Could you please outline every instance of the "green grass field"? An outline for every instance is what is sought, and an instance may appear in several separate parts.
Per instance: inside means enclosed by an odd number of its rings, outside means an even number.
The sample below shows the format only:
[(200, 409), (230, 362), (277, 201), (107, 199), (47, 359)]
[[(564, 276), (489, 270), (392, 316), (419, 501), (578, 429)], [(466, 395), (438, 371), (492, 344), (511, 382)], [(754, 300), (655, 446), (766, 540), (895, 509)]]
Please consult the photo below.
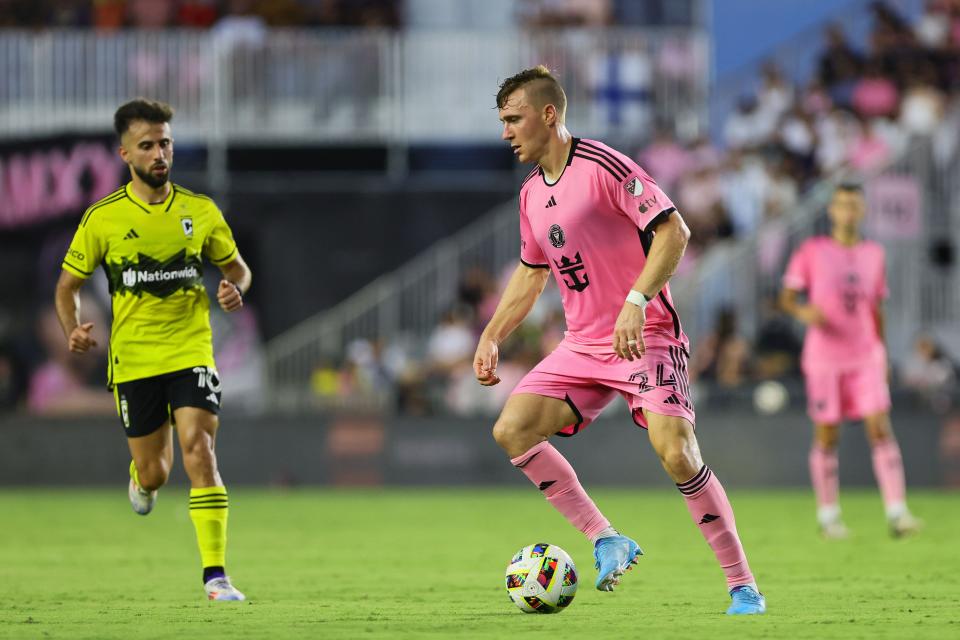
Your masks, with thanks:
[[(877, 492), (843, 492), (843, 508), (854, 539), (827, 544), (814, 533), (812, 499), (807, 492), (730, 492), (748, 555), (768, 600), (768, 615), (735, 619), (722, 615), (728, 603), (722, 574), (676, 492), (597, 490), (593, 496), (615, 525), (636, 538), (647, 553), (614, 594), (594, 591), (591, 547), (533, 490), (231, 490), (229, 571), (249, 603), (211, 603), (203, 600), (195, 542), (183, 487), (165, 487), (156, 511), (145, 519), (131, 513), (122, 487), (113, 490), (3, 490), (0, 498), (0, 638), (504, 638), (508, 637), (561, 638), (960, 638), (960, 494), (913, 492), (912, 507), (928, 523), (923, 535), (902, 541), (888, 538)], [(513, 553), (523, 545), (542, 540), (561, 545), (571, 554), (582, 575), (579, 593), (568, 611), (551, 616), (521, 614), (509, 601), (503, 586), (504, 570)]]

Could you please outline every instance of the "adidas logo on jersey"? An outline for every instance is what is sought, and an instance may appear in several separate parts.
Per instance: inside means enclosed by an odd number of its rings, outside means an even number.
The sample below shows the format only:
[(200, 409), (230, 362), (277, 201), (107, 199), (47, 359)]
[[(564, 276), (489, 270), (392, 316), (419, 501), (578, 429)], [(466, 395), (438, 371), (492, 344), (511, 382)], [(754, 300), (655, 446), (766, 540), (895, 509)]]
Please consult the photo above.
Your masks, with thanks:
[(551, 196), (548, 201), (545, 208), (549, 208), (557, 205), (557, 201), (555, 200), (554, 196)]
[(138, 238), (140, 237), (138, 233), (133, 229), (131, 228), (128, 233), (124, 236), (124, 239), (133, 239)]

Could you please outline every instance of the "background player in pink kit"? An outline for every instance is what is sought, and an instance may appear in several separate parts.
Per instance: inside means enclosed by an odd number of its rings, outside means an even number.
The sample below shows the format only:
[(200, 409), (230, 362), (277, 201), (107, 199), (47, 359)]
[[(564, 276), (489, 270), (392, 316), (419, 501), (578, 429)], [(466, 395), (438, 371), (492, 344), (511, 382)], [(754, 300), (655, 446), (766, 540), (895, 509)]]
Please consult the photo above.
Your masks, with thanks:
[[(814, 436), (809, 458), (810, 472), (818, 506), (817, 518), (824, 537), (841, 539), (848, 535), (838, 504), (838, 458), (839, 424), (843, 419), (863, 420), (872, 451), (874, 472), (882, 495), (891, 532), (896, 537), (918, 531), (919, 523), (906, 508), (903, 463), (889, 420), (890, 401), (887, 357), (884, 344), (882, 299), (887, 296), (884, 251), (881, 245), (861, 238), (860, 225), (865, 213), (865, 198), (858, 185), (840, 185), (835, 191), (828, 209), (832, 235), (809, 238), (794, 252), (784, 276), (780, 302), (785, 310), (808, 326), (801, 358), (808, 399), (808, 412), (814, 424)], [(807, 304), (798, 302), (799, 291), (807, 292)]]
[(639, 426), (645, 427), (661, 462), (685, 498), (691, 515), (723, 567), (732, 601), (728, 614), (764, 613), (766, 601), (758, 591), (737, 533), (733, 511), (719, 480), (702, 461), (694, 431), (694, 414), (687, 382), (688, 343), (673, 306), (667, 283), (682, 256), (690, 233), (672, 203), (647, 174), (628, 157), (596, 141), (573, 138), (564, 125), (566, 98), (560, 85), (544, 66), (520, 72), (502, 83), (496, 99), (504, 135), (520, 161), (538, 164), (522, 184), (520, 195), (521, 260), (504, 291), (496, 311), (480, 338), (474, 361), (475, 374), (482, 385), (497, 385), (498, 345), (524, 320), (542, 291), (552, 271), (561, 289), (567, 329), (564, 341), (517, 385), (493, 428), (494, 439), (554, 507), (595, 544), (598, 589), (610, 592), (641, 553), (637, 543), (615, 530), (586, 493), (569, 463), (546, 439), (555, 434), (573, 435), (589, 424), (618, 393), (626, 399)]

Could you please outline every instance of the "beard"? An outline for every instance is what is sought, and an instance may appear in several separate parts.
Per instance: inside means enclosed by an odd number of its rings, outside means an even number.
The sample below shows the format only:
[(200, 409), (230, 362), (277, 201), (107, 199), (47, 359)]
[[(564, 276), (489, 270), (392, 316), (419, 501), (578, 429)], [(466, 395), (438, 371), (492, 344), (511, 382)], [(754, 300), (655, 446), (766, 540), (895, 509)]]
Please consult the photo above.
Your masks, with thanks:
[(149, 186), (152, 188), (157, 189), (164, 186), (169, 181), (170, 171), (170, 164), (168, 164), (166, 173), (159, 176), (152, 172), (153, 167), (146, 171), (142, 170), (138, 167), (133, 167), (134, 172)]

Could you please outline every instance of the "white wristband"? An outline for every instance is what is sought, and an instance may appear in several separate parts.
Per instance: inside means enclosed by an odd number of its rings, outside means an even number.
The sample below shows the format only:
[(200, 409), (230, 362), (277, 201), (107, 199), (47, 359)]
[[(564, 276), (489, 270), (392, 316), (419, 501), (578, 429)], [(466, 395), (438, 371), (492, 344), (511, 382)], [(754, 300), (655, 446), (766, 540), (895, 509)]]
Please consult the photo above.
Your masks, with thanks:
[(629, 302), (637, 306), (642, 310), (645, 310), (645, 308), (649, 302), (647, 298), (641, 291), (631, 290), (626, 298), (626, 302)]

